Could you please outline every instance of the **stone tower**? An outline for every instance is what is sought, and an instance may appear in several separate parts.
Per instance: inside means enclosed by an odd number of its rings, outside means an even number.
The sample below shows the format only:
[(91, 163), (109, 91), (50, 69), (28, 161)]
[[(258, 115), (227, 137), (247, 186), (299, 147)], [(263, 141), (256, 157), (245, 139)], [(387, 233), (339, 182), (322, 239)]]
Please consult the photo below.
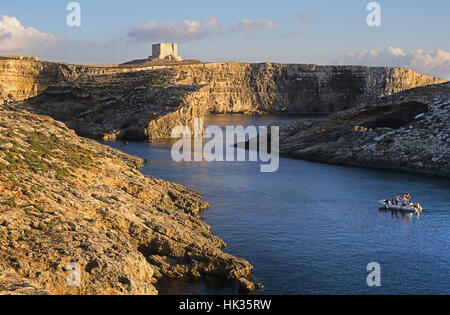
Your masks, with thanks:
[(158, 44), (153, 44), (152, 47), (152, 59), (171, 60), (178, 61), (182, 61), (182, 59), (178, 54), (178, 45), (174, 43), (160, 43)]

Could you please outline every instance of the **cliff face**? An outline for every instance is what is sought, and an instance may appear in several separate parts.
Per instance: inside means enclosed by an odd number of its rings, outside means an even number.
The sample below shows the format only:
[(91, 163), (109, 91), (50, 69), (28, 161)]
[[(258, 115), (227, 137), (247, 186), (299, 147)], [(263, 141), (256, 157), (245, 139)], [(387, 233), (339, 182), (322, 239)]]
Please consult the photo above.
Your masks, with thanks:
[(145, 132), (150, 122), (174, 112), (178, 112), (185, 97), (197, 89), (196, 87), (175, 85), (174, 81), (176, 72), (172, 69), (161, 69), (159, 70), (89, 76), (83, 76), (76, 80), (62, 83), (52, 86), (36, 97), (25, 102), (25, 107), (33, 112), (47, 115), (66, 123), (68, 127), (77, 131), (78, 135), (86, 136), (92, 138), (110, 140), (119, 139), (148, 139)]
[[(228, 279), (238, 279), (249, 274), (251, 266), (248, 262), (223, 252), (224, 242), (212, 234), (208, 225), (201, 221), (199, 212), (209, 207), (199, 194), (179, 185), (143, 175), (138, 170), (143, 161), (87, 139), (81, 138), (63, 124), (48, 117), (35, 115), (10, 106), (1, 106), (0, 114), (0, 294), (156, 294), (155, 284), (159, 279), (200, 278), (210, 276)], [(72, 261), (81, 267), (81, 287), (69, 287), (65, 281), (70, 273), (66, 268)]]
[(443, 82), (443, 80), (416, 73), (412, 70), (399, 68), (375, 68), (359, 66), (325, 66), (269, 63), (259, 64), (225, 63), (184, 66), (176, 69), (180, 72), (177, 79), (177, 83), (204, 86), (191, 99), (191, 103), (209, 107), (209, 111), (222, 113), (237, 112), (252, 112), (256, 111), (271, 112), (316, 113), (333, 113), (356, 105), (371, 98), (381, 97), (419, 86)]
[(330, 163), (377, 168), (409, 171), (446, 177), (450, 177), (450, 165), (449, 161), (450, 151), (450, 83), (429, 86), (416, 88), (385, 97), (366, 105), (353, 108), (333, 115), (322, 121), (301, 121), (282, 125), (280, 132), (280, 153), (287, 156)]
[[(0, 59), (0, 102), (7, 100), (21, 100), (33, 97), (44, 90), (51, 85), (68, 80), (77, 78), (80, 73), (87, 72), (84, 67), (47, 62), (43, 62), (29, 59)], [(97, 71), (90, 72), (95, 75)]]
[(156, 67), (148, 66), (124, 67), (114, 66), (100, 66), (78, 65), (40, 61), (27, 58), (22, 59), (12, 58), (0, 58), (0, 102), (7, 100), (14, 100), (18, 101), (33, 97), (42, 92), (50, 86), (55, 85), (80, 78), (116, 73), (124, 73), (132, 71), (150, 70)]
[(186, 124), (192, 128), (192, 119), (211, 113), (271, 113), (275, 112), (306, 113), (318, 113), (327, 114), (350, 108), (362, 102), (369, 102), (381, 97), (420, 86), (444, 82), (445, 80), (420, 74), (410, 69), (396, 68), (376, 68), (357, 66), (327, 66), (266, 63), (262, 64), (221, 63), (208, 64), (173, 67), (179, 72), (176, 80), (177, 84), (197, 86), (198, 90), (186, 96), (183, 101), (184, 106), (180, 110), (151, 121), (146, 132), (146, 136), (151, 139), (169, 137), (173, 127)]
[[(326, 66), (265, 63), (261, 64), (225, 63), (191, 64), (160, 66), (120, 66), (108, 67), (82, 66), (26, 61), (0, 61), (4, 68), (1, 74), (5, 79), (2, 83), (3, 96), (10, 93), (18, 99), (34, 96), (46, 88), (51, 87), (27, 103), (27, 108), (37, 113), (50, 115), (63, 121), (80, 134), (95, 138), (114, 139), (120, 138), (139, 139), (168, 138), (173, 127), (180, 125), (192, 125), (193, 119), (212, 113), (253, 113), (276, 112), (309, 113), (332, 113), (349, 108), (357, 104), (419, 86), (438, 83), (444, 80), (420, 74), (408, 69), (392, 68), (374, 68), (358, 66)], [(152, 81), (142, 82), (142, 76), (152, 77)]]
[(7, 100), (22, 100), (33, 96), (56, 81), (52, 78), (49, 80), (44, 79), (42, 75), (44, 68), (43, 63), (30, 60), (22, 61), (24, 60), (13, 60), (15, 59), (8, 60), (0, 60), (0, 102)]

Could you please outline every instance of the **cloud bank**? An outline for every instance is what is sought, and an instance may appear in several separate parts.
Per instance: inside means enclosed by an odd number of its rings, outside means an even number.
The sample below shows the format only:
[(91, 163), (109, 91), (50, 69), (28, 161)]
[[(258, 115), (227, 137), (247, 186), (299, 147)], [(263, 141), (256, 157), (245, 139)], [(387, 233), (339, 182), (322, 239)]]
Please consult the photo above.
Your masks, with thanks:
[(279, 28), (280, 23), (267, 20), (257, 21), (244, 18), (234, 27), (232, 29), (233, 32), (245, 32), (251, 34), (265, 28), (275, 29)]
[[(43, 32), (33, 27), (26, 27), (15, 17), (0, 15), (0, 54), (11, 54), (34, 55), (52, 60), (87, 62), (100, 62), (113, 56), (113, 52), (117, 50), (112, 44), (95, 44), (84, 42), (68, 40), (50, 33)], [(450, 52), (440, 49), (433, 51), (426, 51), (422, 49), (407, 52), (400, 48), (391, 46), (381, 50), (366, 50), (348, 53), (340, 60), (332, 63), (337, 64), (355, 64), (371, 66), (389, 66), (410, 68), (422, 73), (450, 79)], [(219, 36), (224, 34), (224, 28), (216, 18), (212, 17), (205, 21), (187, 20), (177, 24), (171, 23), (158, 24), (153, 21), (135, 27), (128, 33), (128, 37), (133, 39), (136, 43), (156, 41), (186, 41), (205, 38), (211, 36)], [(244, 17), (236, 26), (229, 28), (227, 32), (253, 34), (264, 29), (278, 29), (280, 24), (269, 20), (251, 20)], [(122, 53), (116, 53), (115, 60), (121, 60), (134, 51), (132, 45), (126, 45), (121, 48)], [(298, 18), (305, 18), (303, 15)]]
[[(197, 20), (186, 20), (180, 23), (162, 23), (158, 24), (154, 20), (135, 27), (128, 33), (128, 37), (138, 42), (163, 41), (187, 41), (206, 38), (207, 37), (224, 35), (224, 28), (220, 22), (215, 18), (211, 17), (205, 23)], [(279, 23), (268, 20), (252, 20), (247, 18), (243, 18), (235, 26), (230, 29), (232, 33), (242, 33), (252, 34), (265, 28), (276, 29), (279, 27)]]
[(445, 78), (450, 80), (450, 52), (441, 49), (434, 51), (426, 51), (419, 49), (410, 52), (406, 52), (399, 48), (393, 47), (388, 47), (380, 51), (370, 50), (366, 50), (354, 53), (348, 53), (344, 58), (342, 64), (355, 64), (371, 66), (389, 66), (410, 68), (419, 72)]
[(4, 15), (0, 15), (0, 54), (38, 54), (45, 50), (48, 46), (59, 42), (61, 39), (55, 35), (48, 33), (41, 32), (33, 27), (24, 27), (16, 17), (11, 17)]
[(127, 33), (125, 38), (131, 39), (133, 43), (125, 41), (120, 36), (118, 41), (112, 41), (105, 43), (96, 43), (80, 40), (74, 40), (58, 36), (54, 34), (43, 32), (33, 27), (24, 26), (18, 18), (0, 15), (0, 54), (9, 55), (7, 54), (36, 55), (42, 60), (65, 61), (77, 63), (116, 63), (139, 57), (136, 53), (136, 45), (140, 45), (138, 49), (142, 50), (143, 45), (149, 42), (168, 41), (185, 42), (210, 37), (236, 33), (245, 33), (250, 35), (264, 29), (278, 29), (279, 23), (267, 20), (252, 20), (245, 18), (241, 20), (233, 27), (224, 27), (214, 16), (202, 22), (197, 20), (185, 20), (180, 23), (157, 23), (153, 21), (134, 27)]
[(216, 18), (212, 17), (205, 22), (201, 22), (197, 20), (186, 20), (181, 23), (176, 24), (172, 23), (167, 23), (157, 24), (155, 21), (151, 21), (145, 24), (134, 27), (128, 34), (128, 36), (138, 42), (153, 41), (183, 41), (199, 39), (214, 35), (219, 35), (222, 31), (222, 27), (219, 21)]

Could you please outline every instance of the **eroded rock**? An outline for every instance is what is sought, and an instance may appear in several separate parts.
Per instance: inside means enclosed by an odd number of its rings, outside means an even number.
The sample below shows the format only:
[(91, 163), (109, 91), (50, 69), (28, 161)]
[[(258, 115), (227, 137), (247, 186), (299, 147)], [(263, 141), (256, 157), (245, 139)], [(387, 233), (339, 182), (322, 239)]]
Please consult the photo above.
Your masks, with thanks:
[(281, 126), (280, 137), (280, 153), (287, 156), (330, 163), (360, 166), (366, 167), (410, 171), (427, 174), (450, 177), (450, 167), (449, 163), (450, 149), (450, 116), (449, 112), (450, 104), (450, 83), (444, 83), (405, 91), (332, 115), (325, 120), (289, 123)]
[[(210, 227), (200, 220), (199, 212), (206, 209), (208, 205), (199, 194), (180, 185), (140, 174), (137, 168), (143, 165), (143, 160), (99, 144), (92, 140), (81, 138), (63, 124), (46, 116), (40, 116), (7, 106), (2, 106), (0, 113), (0, 269), (13, 271), (14, 275), (3, 278), (0, 273), (0, 287), (6, 293), (95, 294), (156, 294), (155, 283), (160, 279), (192, 277), (199, 278), (209, 276), (232, 279), (238, 279), (249, 274), (252, 267), (248, 262), (223, 252), (224, 242), (210, 232)], [(81, 271), (81, 287), (69, 287), (66, 281), (69, 274), (67, 267), (72, 262), (79, 264)], [(30, 286), (37, 288), (31, 291)]]
[(438, 83), (444, 80), (420, 74), (408, 69), (383, 67), (302, 65), (270, 63), (256, 64), (232, 63), (198, 63), (174, 64), (163, 66), (136, 65), (122, 66), (77, 66), (65, 64), (10, 60), (0, 61), (1, 72), (0, 101), (10, 95), (16, 100), (39, 95), (25, 103), (24, 107), (36, 113), (48, 115), (65, 123), (80, 135), (98, 139), (142, 139), (151, 140), (171, 137), (171, 130), (177, 126), (193, 126), (193, 120), (211, 113), (242, 113), (255, 114), (281, 112), (302, 113), (332, 113), (347, 109), (360, 103), (419, 86)]

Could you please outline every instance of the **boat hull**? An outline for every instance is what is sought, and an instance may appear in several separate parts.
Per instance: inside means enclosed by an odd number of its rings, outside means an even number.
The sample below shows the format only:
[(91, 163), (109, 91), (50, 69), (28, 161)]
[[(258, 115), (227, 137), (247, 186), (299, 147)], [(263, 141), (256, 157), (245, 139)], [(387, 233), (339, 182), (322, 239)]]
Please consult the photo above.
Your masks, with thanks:
[(381, 207), (385, 209), (399, 211), (411, 213), (420, 213), (422, 210), (421, 206), (419, 204), (417, 207), (409, 206), (402, 206), (389, 204), (387, 201), (383, 200), (378, 203), (382, 206)]

